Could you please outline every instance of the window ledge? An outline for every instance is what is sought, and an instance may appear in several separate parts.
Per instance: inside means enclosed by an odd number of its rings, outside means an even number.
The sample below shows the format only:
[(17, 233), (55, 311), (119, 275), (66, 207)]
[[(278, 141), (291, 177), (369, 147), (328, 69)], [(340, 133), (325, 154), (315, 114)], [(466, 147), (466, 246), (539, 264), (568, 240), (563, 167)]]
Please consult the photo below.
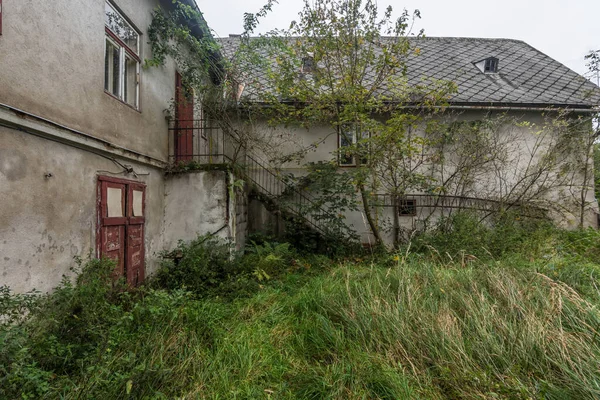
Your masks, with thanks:
[(109, 92), (105, 90), (104, 89), (104, 93), (124, 105), (137, 112), (141, 114), (142, 113), (141, 109), (137, 108), (126, 102)]

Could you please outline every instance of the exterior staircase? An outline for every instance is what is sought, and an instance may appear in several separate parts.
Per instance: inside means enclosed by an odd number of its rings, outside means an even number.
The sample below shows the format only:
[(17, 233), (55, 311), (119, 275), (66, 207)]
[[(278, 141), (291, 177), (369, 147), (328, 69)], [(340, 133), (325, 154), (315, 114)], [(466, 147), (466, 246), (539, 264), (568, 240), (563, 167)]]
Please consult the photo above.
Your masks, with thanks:
[[(236, 138), (211, 125), (208, 121), (199, 120), (187, 121), (176, 120), (171, 122), (169, 130), (171, 162), (175, 167), (179, 165), (196, 166), (200, 169), (211, 166), (220, 166), (231, 168), (235, 176), (242, 179), (248, 185), (251, 195), (260, 201), (269, 212), (280, 216), (286, 221), (300, 222), (307, 228), (324, 238), (341, 238), (341, 232), (329, 226), (326, 221), (336, 217), (327, 211), (316, 205), (309, 195), (287, 182), (281, 171), (245, 149)], [(185, 146), (177, 145), (185, 142)]]

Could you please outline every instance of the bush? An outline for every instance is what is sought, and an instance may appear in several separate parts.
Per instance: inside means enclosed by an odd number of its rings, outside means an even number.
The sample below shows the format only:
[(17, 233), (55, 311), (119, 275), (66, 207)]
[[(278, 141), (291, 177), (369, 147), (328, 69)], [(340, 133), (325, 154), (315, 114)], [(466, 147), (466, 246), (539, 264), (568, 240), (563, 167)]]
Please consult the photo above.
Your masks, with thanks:
[(252, 270), (243, 269), (244, 264), (240, 263), (238, 255), (234, 253), (230, 244), (219, 238), (207, 235), (199, 237), (188, 243), (180, 241), (176, 249), (170, 252), (162, 254), (162, 260), (160, 268), (149, 281), (152, 287), (170, 290), (183, 289), (191, 292), (200, 297), (223, 297), (230, 298), (249, 295), (255, 291), (258, 287), (257, 281), (251, 277)]
[(18, 318), (10, 317), (13, 313), (5, 308), (2, 312), (5, 317), (7, 312), (12, 323), (4, 326), (0, 333), (0, 395), (20, 392), (24, 398), (37, 397), (51, 389), (49, 382), (55, 375), (70, 375), (82, 368), (87, 360), (94, 355), (99, 344), (103, 342), (103, 332), (116, 318), (120, 317), (120, 310), (130, 299), (122, 282), (113, 282), (112, 277), (114, 262), (107, 260), (91, 260), (84, 264), (78, 261), (78, 266), (75, 270), (78, 274), (74, 284), (66, 276), (52, 294), (35, 296), (11, 295), (9, 291), (3, 291), (3, 304), (12, 303), (14, 308), (25, 312)]
[(254, 276), (260, 281), (267, 280), (274, 276), (280, 276), (288, 268), (295, 263), (295, 259), (298, 255), (295, 249), (288, 243), (264, 242), (260, 246), (252, 241), (252, 245), (247, 247), (247, 253), (243, 261), (246, 266), (251, 269)]
[(459, 259), (467, 255), (483, 259), (498, 258), (509, 253), (518, 253), (530, 256), (537, 256), (548, 246), (550, 240), (557, 230), (546, 220), (525, 218), (515, 213), (503, 213), (482, 222), (480, 216), (474, 213), (466, 212), (460, 212), (440, 221), (433, 231), (419, 236), (414, 242), (415, 250), (421, 252), (433, 252), (452, 259)]
[(20, 304), (30, 311), (11, 324), (0, 325), (0, 399), (72, 398), (105, 399), (134, 398), (174, 398), (190, 388), (194, 375), (189, 372), (205, 362), (201, 354), (214, 345), (214, 332), (219, 329), (216, 322), (224, 317), (223, 311), (211, 305), (195, 302), (191, 294), (182, 290), (165, 291), (142, 288), (133, 291), (123, 284), (112, 280), (113, 263), (107, 260), (91, 260), (81, 265), (74, 283), (65, 278), (52, 294), (39, 295), (32, 304), (29, 298), (3, 291), (3, 303)]

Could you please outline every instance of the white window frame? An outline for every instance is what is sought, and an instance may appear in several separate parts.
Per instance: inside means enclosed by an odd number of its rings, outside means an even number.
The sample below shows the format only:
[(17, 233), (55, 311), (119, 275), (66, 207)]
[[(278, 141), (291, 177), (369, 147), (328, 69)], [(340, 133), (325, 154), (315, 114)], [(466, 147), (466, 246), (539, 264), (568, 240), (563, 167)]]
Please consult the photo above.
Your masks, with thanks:
[[(140, 48), (141, 34), (116, 8), (111, 2), (105, 0), (105, 9), (108, 5), (114, 13), (121, 17), (130, 28), (138, 34), (135, 50), (118, 38), (117, 33), (113, 32), (105, 22), (105, 39), (104, 43), (105, 65), (105, 81), (104, 85), (105, 92), (137, 110), (140, 110), (140, 77), (141, 67)], [(106, 79), (106, 54), (108, 42), (119, 50), (119, 65), (118, 88), (117, 93), (112, 92), (112, 84), (108, 81), (108, 89)], [(135, 62), (135, 92), (133, 102), (129, 101), (125, 97), (126, 88), (125, 87), (125, 79), (127, 58)]]
[[(360, 139), (365, 139), (370, 137), (370, 132), (364, 132), (356, 127), (356, 125), (347, 125), (347, 126), (338, 128), (338, 165), (343, 167), (347, 167), (356, 166), (364, 163), (358, 163), (355, 154), (351, 156), (351, 163), (345, 163), (343, 159), (345, 158), (342, 153), (342, 148), (356, 145), (358, 141), (358, 132), (362, 133)], [(348, 137), (351, 132), (351, 143), (345, 146), (342, 145), (342, 136)]]

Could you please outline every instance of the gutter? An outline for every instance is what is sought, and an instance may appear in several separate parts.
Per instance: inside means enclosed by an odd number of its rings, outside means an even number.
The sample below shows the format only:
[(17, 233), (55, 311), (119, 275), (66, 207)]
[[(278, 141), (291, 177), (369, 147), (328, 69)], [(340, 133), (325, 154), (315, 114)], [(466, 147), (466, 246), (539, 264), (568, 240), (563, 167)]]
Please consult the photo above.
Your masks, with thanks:
[[(571, 108), (568, 106), (505, 106), (487, 105), (489, 106), (481, 105), (450, 105), (446, 108), (452, 109), (471, 110), (489, 110), (512, 111), (565, 111), (581, 113), (596, 113), (600, 112), (600, 109), (588, 108)], [(436, 107), (439, 108), (444, 108), (442, 107)]]
[[(433, 106), (428, 108), (441, 109), (474, 110), (515, 111), (566, 111), (580, 113), (600, 113), (600, 106), (590, 106), (586, 107), (578, 106), (575, 107), (567, 105), (549, 105), (545, 104), (535, 105), (499, 105), (491, 103), (487, 104), (476, 103), (472, 104), (450, 104), (446, 106)], [(266, 108), (270, 107), (270, 103), (260, 102), (242, 102), (240, 104), (243, 108), (245, 104), (257, 104), (262, 107)], [(407, 109), (419, 109), (423, 106), (415, 104), (406, 104), (404, 105), (399, 105), (398, 108)], [(301, 103), (286, 101), (280, 103), (294, 104), (301, 105)]]
[[(573, 104), (556, 104), (508, 103), (504, 104), (500, 103), (450, 103), (445, 106), (433, 106), (430, 108), (440, 109), (444, 108), (460, 110), (491, 110), (514, 111), (567, 111), (585, 113), (600, 113), (600, 106), (591, 105)], [(269, 107), (271, 103), (256, 101), (245, 101), (243, 100), (238, 103), (243, 107), (246, 104), (256, 104), (262, 107)], [(398, 108), (417, 109), (422, 108), (421, 104), (411, 103), (406, 103), (402, 105), (398, 105)], [(283, 101), (279, 102), (294, 105), (301, 105), (305, 103), (290, 101)], [(385, 102), (385, 104), (394, 105), (394, 102)]]
[(96, 154), (104, 157), (109, 156), (117, 156), (149, 166), (159, 168), (165, 168), (168, 164), (167, 162), (126, 148), (55, 122), (45, 118), (8, 105), (0, 103), (0, 125), (22, 131), (39, 137), (57, 142)]

